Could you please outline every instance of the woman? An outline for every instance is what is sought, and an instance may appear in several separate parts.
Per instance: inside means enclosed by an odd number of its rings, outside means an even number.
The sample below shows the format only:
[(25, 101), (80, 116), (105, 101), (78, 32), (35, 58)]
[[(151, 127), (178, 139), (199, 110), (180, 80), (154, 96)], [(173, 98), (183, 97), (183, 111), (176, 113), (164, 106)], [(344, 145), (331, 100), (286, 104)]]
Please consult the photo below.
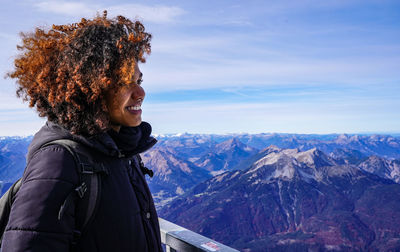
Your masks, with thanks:
[[(12, 206), (10, 217), (3, 239), (2, 251), (118, 251), (162, 251), (160, 239), (158, 219), (154, 204), (143, 174), (138, 167), (138, 162), (134, 162), (134, 156), (151, 148), (157, 141), (151, 137), (151, 126), (141, 120), (141, 105), (146, 94), (141, 86), (142, 76), (137, 62), (145, 62), (144, 55), (150, 53), (150, 44), (151, 36), (139, 21), (133, 22), (121, 16), (109, 20), (105, 11), (103, 16), (98, 16), (91, 20), (82, 19), (80, 23), (52, 27), (47, 31), (36, 29), (34, 33), (22, 34), (22, 45), (17, 48), (23, 52), (15, 59), (15, 70), (8, 75), (17, 80), (18, 87), (17, 94), (29, 103), (29, 107), (35, 107), (41, 117), (47, 117), (47, 123), (34, 137), (28, 151), (27, 166), (22, 179), (21, 187)], [(108, 169), (108, 175), (103, 177), (99, 204), (91, 222), (74, 245), (75, 211), (79, 201), (74, 201), (72, 207), (68, 207), (62, 218), (58, 218), (60, 207), (68, 196), (79, 184), (79, 176), (76, 163), (71, 153), (59, 145), (43, 145), (57, 139), (70, 139), (91, 150), (99, 161)]]

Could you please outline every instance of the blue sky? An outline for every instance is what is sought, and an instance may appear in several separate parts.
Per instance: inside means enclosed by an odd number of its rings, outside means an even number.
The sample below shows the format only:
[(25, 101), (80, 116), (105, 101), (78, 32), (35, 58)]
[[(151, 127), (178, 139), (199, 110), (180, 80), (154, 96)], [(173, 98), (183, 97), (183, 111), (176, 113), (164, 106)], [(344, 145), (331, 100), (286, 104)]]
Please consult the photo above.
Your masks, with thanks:
[[(300, 0), (228, 1), (224, 0), (182, 1), (52, 1), (30, 0), (13, 1), (3, 0), (1, 5), (0, 30), (0, 71), (3, 75), (12, 68), (12, 62), (21, 31), (32, 31), (35, 26), (45, 27), (78, 21), (82, 17), (93, 17), (97, 11), (108, 9), (110, 16), (122, 15), (143, 21), (147, 30), (153, 34), (152, 53), (145, 64), (140, 65), (144, 78), (143, 85), (147, 93), (143, 109), (143, 119), (151, 123), (155, 134), (186, 132), (195, 133), (274, 132), (297, 133), (400, 133), (400, 12), (400, 1), (379, 0)], [(0, 79), (0, 135), (32, 135), (45, 122), (15, 97), (15, 83), (9, 79)]]

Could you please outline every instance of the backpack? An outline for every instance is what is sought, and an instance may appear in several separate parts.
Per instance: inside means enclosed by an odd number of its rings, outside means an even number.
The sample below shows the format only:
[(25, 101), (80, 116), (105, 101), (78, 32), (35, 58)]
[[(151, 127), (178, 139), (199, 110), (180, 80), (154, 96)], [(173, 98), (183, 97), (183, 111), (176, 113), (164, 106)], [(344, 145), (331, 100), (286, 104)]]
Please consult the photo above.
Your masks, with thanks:
[[(70, 152), (74, 159), (78, 169), (79, 179), (79, 186), (74, 189), (66, 198), (64, 202), (61, 206), (58, 215), (58, 219), (61, 220), (65, 212), (72, 203), (73, 201), (78, 200), (79, 201), (76, 207), (76, 230), (74, 230), (73, 235), (72, 246), (75, 246), (93, 218), (100, 201), (101, 187), (101, 176), (108, 175), (108, 171), (102, 163), (95, 160), (93, 154), (84, 146), (72, 140), (66, 139), (59, 139), (47, 143), (41, 146), (39, 149), (50, 145), (60, 145)], [(2, 241), (3, 235), (8, 222), (12, 204), (21, 185), (21, 179), (20, 177), (0, 199), (0, 248)], [(152, 177), (153, 172), (144, 166), (139, 154), (138, 153), (136, 156), (143, 174), (147, 174)]]

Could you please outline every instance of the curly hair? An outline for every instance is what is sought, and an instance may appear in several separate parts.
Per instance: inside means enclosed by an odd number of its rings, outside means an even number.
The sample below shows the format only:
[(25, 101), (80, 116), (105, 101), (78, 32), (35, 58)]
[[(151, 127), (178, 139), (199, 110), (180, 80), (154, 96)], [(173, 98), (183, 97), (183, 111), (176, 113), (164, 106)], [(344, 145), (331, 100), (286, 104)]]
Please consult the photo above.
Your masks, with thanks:
[(144, 54), (150, 54), (151, 48), (150, 44), (151, 34), (147, 33), (142, 23), (138, 21), (133, 22), (123, 16), (119, 16), (113, 19), (108, 19), (106, 10), (102, 16), (97, 15), (93, 20), (82, 19), (81, 22), (65, 25), (54, 25), (47, 31), (38, 28), (32, 33), (21, 33), (22, 45), (16, 46), (20, 52), (14, 62), (15, 70), (7, 74), (8, 77), (15, 78), (17, 83), (17, 96), (29, 102), (29, 107), (35, 107), (41, 117), (46, 117), (50, 121), (57, 123), (67, 129), (73, 134), (92, 135), (107, 131), (111, 126), (110, 119), (105, 100), (107, 91), (129, 83), (134, 73), (134, 67), (137, 62), (145, 62)]

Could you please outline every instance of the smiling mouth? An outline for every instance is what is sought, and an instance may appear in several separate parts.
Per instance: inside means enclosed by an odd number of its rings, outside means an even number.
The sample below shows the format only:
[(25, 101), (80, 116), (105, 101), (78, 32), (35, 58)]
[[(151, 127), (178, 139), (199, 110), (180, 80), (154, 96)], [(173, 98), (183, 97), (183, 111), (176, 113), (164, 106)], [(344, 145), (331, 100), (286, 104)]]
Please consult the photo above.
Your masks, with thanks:
[(140, 105), (130, 106), (129, 106), (125, 108), (129, 111), (137, 111), (141, 110), (141, 105), (139, 104)]

